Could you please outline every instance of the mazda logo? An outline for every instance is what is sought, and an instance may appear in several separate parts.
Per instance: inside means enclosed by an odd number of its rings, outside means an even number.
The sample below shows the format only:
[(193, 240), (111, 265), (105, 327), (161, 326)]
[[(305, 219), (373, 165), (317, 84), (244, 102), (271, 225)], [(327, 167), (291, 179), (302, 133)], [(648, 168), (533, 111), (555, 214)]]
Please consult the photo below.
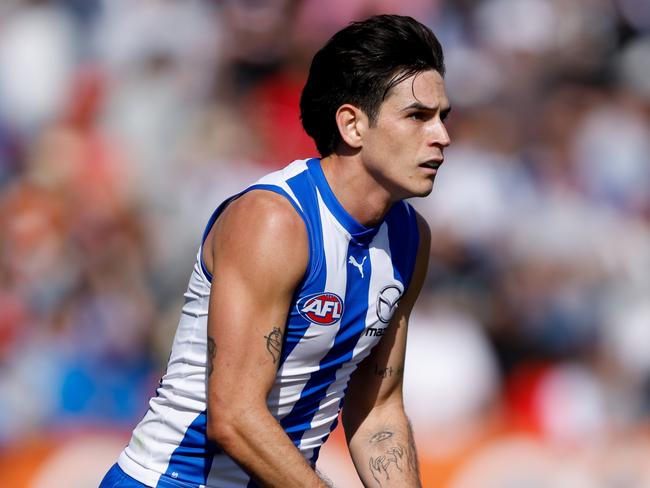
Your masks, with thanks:
[(377, 301), (377, 314), (380, 321), (384, 323), (389, 323), (402, 295), (402, 290), (397, 285), (387, 285), (380, 290)]

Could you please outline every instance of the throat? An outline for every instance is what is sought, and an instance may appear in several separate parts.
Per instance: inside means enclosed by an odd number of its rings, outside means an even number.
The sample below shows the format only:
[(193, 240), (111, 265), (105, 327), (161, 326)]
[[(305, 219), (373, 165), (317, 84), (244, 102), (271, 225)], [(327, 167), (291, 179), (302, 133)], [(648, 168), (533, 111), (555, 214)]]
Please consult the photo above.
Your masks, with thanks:
[(390, 194), (377, 185), (373, 185), (370, 176), (351, 171), (354, 167), (351, 161), (332, 160), (331, 157), (322, 159), (321, 165), (325, 177), (333, 194), (343, 208), (360, 224), (366, 227), (374, 227), (382, 221), (394, 202), (390, 198)]
[(350, 212), (358, 221), (358, 222), (367, 227), (374, 227), (384, 220), (384, 218), (392, 206), (391, 202), (385, 205), (374, 205), (368, 200), (364, 200), (355, 213)]

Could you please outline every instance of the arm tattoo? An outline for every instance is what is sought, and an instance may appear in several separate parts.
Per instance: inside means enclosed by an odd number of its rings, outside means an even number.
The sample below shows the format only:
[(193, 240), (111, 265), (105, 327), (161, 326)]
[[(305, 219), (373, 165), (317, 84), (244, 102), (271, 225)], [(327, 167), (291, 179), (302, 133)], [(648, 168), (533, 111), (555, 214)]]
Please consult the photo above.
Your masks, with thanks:
[(393, 436), (393, 432), (387, 431), (381, 431), (371, 437), (369, 442), (372, 443), (377, 443), (383, 441), (392, 437)]
[(210, 377), (213, 371), (214, 367), (213, 361), (216, 355), (216, 344), (214, 340), (211, 336), (208, 336), (207, 341), (207, 354), (208, 352), (207, 363), (208, 377)]
[(390, 480), (390, 474), (389, 469), (394, 465), (397, 470), (401, 472), (403, 464), (404, 464), (403, 459), (406, 454), (404, 447), (400, 446), (394, 446), (387, 450), (384, 455), (370, 458), (369, 465), (372, 476), (379, 485), (382, 486), (382, 481), (386, 481)]
[(381, 367), (381, 368), (375, 363), (374, 374), (384, 379), (390, 377), (394, 375), (398, 376), (403, 374), (404, 370), (403, 366), (396, 368), (391, 367), (393, 366)]
[(278, 360), (280, 356), (282, 343), (282, 333), (278, 327), (274, 327), (268, 336), (264, 336), (266, 340), (266, 345), (268, 352), (272, 355), (274, 365)]
[[(408, 437), (407, 444), (405, 445), (395, 441), (394, 432), (387, 430), (380, 431), (373, 435), (369, 440), (369, 444), (377, 446), (372, 449), (382, 449), (379, 454), (369, 458), (369, 469), (378, 486), (381, 487), (393, 477), (399, 473), (406, 471), (414, 472), (417, 478), (419, 472), (416, 449), (410, 424), (408, 426)], [(386, 447), (380, 448), (378, 444), (386, 445), (385, 441), (392, 442)]]

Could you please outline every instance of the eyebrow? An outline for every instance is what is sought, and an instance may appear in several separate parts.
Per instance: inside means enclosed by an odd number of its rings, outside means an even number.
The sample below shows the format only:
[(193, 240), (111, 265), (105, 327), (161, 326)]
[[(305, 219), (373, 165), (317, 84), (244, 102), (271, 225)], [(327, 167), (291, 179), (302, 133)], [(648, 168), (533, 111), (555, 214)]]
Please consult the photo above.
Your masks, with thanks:
[[(433, 107), (423, 104), (420, 102), (415, 102), (402, 109), (402, 111), (405, 111), (413, 109), (431, 112), (435, 112), (437, 109), (437, 107)], [(441, 117), (446, 117), (451, 111), (451, 107), (441, 110)]]

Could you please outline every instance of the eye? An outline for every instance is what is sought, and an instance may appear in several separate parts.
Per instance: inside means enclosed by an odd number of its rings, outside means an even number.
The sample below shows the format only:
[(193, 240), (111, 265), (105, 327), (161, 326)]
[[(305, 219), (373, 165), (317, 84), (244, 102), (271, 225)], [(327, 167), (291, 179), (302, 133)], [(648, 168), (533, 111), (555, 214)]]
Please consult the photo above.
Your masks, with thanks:
[(426, 114), (423, 112), (414, 112), (409, 115), (409, 116), (412, 120), (419, 121), (423, 121), (427, 119), (427, 114)]

